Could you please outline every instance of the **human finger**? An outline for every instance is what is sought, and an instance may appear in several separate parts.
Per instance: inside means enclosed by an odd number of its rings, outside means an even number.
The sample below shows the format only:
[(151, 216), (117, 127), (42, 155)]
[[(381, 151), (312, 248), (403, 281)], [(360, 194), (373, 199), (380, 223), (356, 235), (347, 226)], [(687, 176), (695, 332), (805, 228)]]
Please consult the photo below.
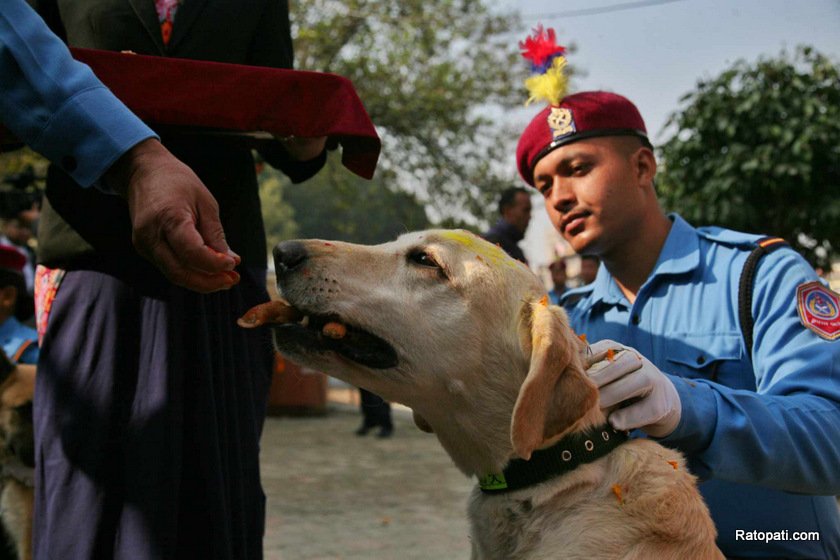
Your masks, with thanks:
[(592, 366), (592, 365), (605, 359), (609, 351), (618, 352), (624, 349), (625, 347), (619, 343), (608, 339), (602, 339), (588, 346), (588, 350), (585, 359), (587, 368)]
[(599, 388), (614, 382), (618, 379), (631, 373), (641, 368), (643, 364), (642, 359), (636, 354), (632, 352), (620, 351), (611, 360), (606, 357), (591, 366), (587, 371), (587, 375)]
[(220, 224), (216, 235), (211, 240), (216, 246), (210, 245), (199, 231), (195, 223), (190, 220), (181, 220), (179, 221), (170, 221), (162, 233), (163, 240), (171, 249), (181, 262), (183, 267), (188, 270), (213, 274), (226, 271), (232, 271), (238, 263), (238, 256), (229, 249), (224, 239)]
[(171, 283), (201, 293), (210, 293), (230, 288), (238, 283), (240, 279), (239, 274), (232, 270), (224, 270), (216, 272), (210, 272), (186, 266), (184, 259), (166, 243), (160, 243), (155, 246), (150, 257), (152, 261)]
[(208, 191), (205, 196), (198, 195), (195, 205), (197, 213), (195, 227), (202, 240), (205, 245), (214, 250), (222, 257), (226, 256), (234, 259), (235, 265), (238, 265), (241, 261), (240, 257), (231, 249), (227, 243), (223, 227), (220, 220), (218, 204)]
[(618, 409), (609, 415), (608, 422), (615, 428), (619, 430), (629, 430), (641, 428), (655, 424), (668, 416), (668, 411), (653, 408), (643, 401), (639, 401), (629, 406)]
[(604, 408), (608, 408), (620, 403), (634, 398), (646, 396), (653, 389), (649, 379), (637, 372), (624, 376), (613, 382), (599, 388), (600, 407)]

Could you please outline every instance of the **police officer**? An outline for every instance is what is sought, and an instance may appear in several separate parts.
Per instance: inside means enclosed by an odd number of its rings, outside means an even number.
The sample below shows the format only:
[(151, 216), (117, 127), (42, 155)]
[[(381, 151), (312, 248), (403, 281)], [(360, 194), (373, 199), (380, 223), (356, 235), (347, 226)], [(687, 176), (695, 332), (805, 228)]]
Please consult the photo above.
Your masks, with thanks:
[[(840, 490), (840, 298), (818, 282), (814, 271), (802, 257), (787, 247), (770, 252), (757, 261), (751, 294), (739, 293), (739, 281), (746, 262), (761, 238), (716, 227), (695, 228), (676, 214), (667, 215), (660, 209), (653, 183), (657, 164), (640, 112), (628, 99), (609, 92), (584, 92), (564, 97), (538, 114), (523, 132), (516, 151), (520, 175), (542, 194), (550, 220), (577, 253), (599, 256), (604, 265), (593, 283), (567, 292), (562, 301), (578, 298), (568, 309), (573, 328), (594, 342), (592, 359), (601, 359), (609, 348), (630, 348), (592, 379), (599, 385), (602, 407), (626, 402), (608, 418), (617, 429), (638, 431), (686, 454), (716, 523), (719, 545), (727, 557), (840, 559), (840, 519), (834, 497)], [(747, 320), (739, 319), (738, 299), (745, 301)]]
[(15, 315), (22, 297), (27, 297), (25, 280), (23, 274), (23, 269), (26, 263), (26, 258), (15, 248), (0, 244), (0, 344), (4, 353), (12, 363), (33, 364), (37, 363), (39, 352), (37, 341), (37, 332), (33, 329), (20, 323)]

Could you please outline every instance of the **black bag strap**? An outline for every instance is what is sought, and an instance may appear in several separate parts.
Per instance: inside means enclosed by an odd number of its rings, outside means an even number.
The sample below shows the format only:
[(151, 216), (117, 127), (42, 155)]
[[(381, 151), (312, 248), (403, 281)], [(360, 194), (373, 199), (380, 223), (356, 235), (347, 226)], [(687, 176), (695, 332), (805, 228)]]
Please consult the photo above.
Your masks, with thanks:
[(747, 352), (747, 356), (751, 358), (753, 343), (753, 333), (754, 321), (751, 309), (755, 272), (759, 261), (765, 255), (779, 248), (790, 246), (784, 239), (776, 237), (765, 237), (758, 240), (755, 248), (749, 255), (746, 261), (739, 280), (738, 305), (739, 321)]

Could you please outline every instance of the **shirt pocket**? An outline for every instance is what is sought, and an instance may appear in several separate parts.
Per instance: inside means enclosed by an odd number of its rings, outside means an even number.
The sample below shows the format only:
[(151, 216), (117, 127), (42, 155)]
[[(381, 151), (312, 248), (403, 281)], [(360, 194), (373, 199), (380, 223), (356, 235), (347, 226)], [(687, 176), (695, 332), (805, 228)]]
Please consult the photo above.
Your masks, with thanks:
[(755, 390), (755, 381), (748, 363), (745, 363), (741, 335), (688, 335), (675, 338), (680, 341), (670, 348), (666, 358), (669, 368), (666, 372), (687, 378), (711, 380), (733, 388)]

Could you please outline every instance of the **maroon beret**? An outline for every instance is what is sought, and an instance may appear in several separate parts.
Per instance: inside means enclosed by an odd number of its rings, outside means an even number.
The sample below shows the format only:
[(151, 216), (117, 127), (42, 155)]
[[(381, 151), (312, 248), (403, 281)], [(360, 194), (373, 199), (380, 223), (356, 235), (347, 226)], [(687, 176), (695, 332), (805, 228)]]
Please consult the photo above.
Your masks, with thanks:
[(529, 185), (533, 186), (533, 170), (539, 160), (556, 148), (583, 139), (604, 136), (636, 136), (642, 139), (648, 147), (651, 147), (644, 122), (636, 106), (626, 98), (617, 94), (600, 91), (578, 93), (564, 97), (559, 105), (547, 107), (532, 120), (521, 136), (517, 148), (517, 165), (521, 176)]
[(0, 245), (0, 269), (8, 270), (22, 274), (23, 268), (26, 262), (26, 257), (21, 252), (14, 248), (7, 245)]

